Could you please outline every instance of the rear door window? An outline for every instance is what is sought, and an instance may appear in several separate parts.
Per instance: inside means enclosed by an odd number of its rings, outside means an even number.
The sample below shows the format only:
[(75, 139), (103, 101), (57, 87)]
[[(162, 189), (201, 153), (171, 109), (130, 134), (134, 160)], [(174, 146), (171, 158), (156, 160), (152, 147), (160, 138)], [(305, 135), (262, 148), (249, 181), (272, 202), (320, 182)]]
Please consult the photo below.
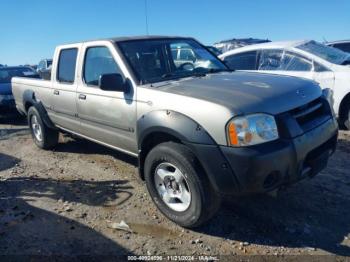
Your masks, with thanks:
[(226, 63), (231, 69), (238, 70), (256, 70), (257, 51), (249, 51), (251, 52), (247, 52), (233, 55), (227, 57), (223, 60), (227, 62)]
[(73, 84), (75, 76), (76, 64), (78, 49), (76, 48), (73, 48), (69, 49), (62, 49), (59, 56), (58, 66), (57, 73), (57, 80), (60, 82)]

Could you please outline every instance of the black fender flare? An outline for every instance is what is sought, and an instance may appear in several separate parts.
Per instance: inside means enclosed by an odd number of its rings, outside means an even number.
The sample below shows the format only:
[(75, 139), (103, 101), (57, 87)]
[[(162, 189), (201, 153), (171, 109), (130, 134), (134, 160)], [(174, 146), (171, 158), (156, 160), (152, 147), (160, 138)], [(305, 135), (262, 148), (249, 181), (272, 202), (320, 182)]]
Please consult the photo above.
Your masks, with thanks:
[(23, 94), (23, 104), (27, 114), (28, 109), (32, 106), (35, 107), (38, 112), (39, 112), (40, 116), (45, 124), (47, 126), (52, 129), (57, 129), (49, 117), (46, 109), (42, 102), (36, 98), (35, 93), (33, 90), (25, 90)]
[(205, 171), (209, 180), (215, 191), (222, 193), (234, 192), (238, 190), (237, 180), (225, 157), (216, 142), (205, 129), (194, 120), (187, 116), (178, 112), (167, 110), (156, 110), (143, 115), (137, 122), (137, 131), (139, 155), (139, 170), (141, 178), (143, 178), (143, 163), (145, 155), (142, 152), (142, 145), (146, 138), (153, 133), (160, 132), (168, 134), (176, 138), (188, 147), (195, 154)]
[(183, 142), (214, 145), (216, 143), (206, 130), (202, 127), (195, 121), (189, 117), (185, 115), (175, 111), (167, 110), (155, 110), (157, 111), (152, 111), (142, 116), (137, 122), (137, 127), (138, 147), (140, 151), (143, 142), (146, 137), (150, 134), (154, 132), (162, 132), (167, 133), (177, 138)]

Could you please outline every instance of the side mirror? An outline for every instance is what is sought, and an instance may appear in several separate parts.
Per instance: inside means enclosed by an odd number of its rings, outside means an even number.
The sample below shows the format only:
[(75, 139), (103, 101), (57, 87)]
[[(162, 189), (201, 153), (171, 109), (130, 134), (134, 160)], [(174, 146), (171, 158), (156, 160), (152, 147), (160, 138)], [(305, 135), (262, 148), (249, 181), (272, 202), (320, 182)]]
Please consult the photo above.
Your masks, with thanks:
[(101, 74), (99, 81), (99, 85), (100, 89), (105, 91), (109, 91), (126, 92), (127, 90), (127, 86), (123, 78), (120, 74), (103, 74), (102, 76)]

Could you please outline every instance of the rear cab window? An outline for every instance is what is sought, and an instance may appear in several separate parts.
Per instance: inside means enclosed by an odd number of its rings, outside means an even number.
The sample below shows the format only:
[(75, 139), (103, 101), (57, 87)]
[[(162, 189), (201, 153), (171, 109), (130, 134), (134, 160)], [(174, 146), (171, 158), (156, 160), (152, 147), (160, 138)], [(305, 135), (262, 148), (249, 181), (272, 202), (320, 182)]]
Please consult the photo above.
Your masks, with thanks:
[(76, 67), (77, 58), (78, 50), (77, 48), (71, 48), (67, 49), (63, 49), (60, 51), (57, 70), (57, 81), (61, 83), (73, 84), (74, 83)]

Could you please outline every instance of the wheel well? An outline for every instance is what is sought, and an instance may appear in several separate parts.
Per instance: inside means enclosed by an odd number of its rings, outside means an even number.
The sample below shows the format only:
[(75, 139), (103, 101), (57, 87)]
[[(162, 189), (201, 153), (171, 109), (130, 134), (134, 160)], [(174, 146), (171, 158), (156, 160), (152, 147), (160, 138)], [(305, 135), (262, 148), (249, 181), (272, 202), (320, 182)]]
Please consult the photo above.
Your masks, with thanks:
[(148, 134), (143, 141), (140, 148), (141, 150), (139, 156), (139, 168), (140, 176), (143, 180), (144, 179), (144, 175), (143, 171), (144, 163), (146, 157), (150, 150), (159, 144), (166, 142), (172, 141), (173, 142), (181, 143), (181, 140), (174, 136), (164, 132), (153, 132), (149, 134)]
[(345, 110), (348, 102), (349, 104), (350, 102), (350, 93), (348, 93), (343, 99), (340, 104), (339, 111), (339, 118), (342, 120), (346, 117), (345, 114), (346, 113)]

